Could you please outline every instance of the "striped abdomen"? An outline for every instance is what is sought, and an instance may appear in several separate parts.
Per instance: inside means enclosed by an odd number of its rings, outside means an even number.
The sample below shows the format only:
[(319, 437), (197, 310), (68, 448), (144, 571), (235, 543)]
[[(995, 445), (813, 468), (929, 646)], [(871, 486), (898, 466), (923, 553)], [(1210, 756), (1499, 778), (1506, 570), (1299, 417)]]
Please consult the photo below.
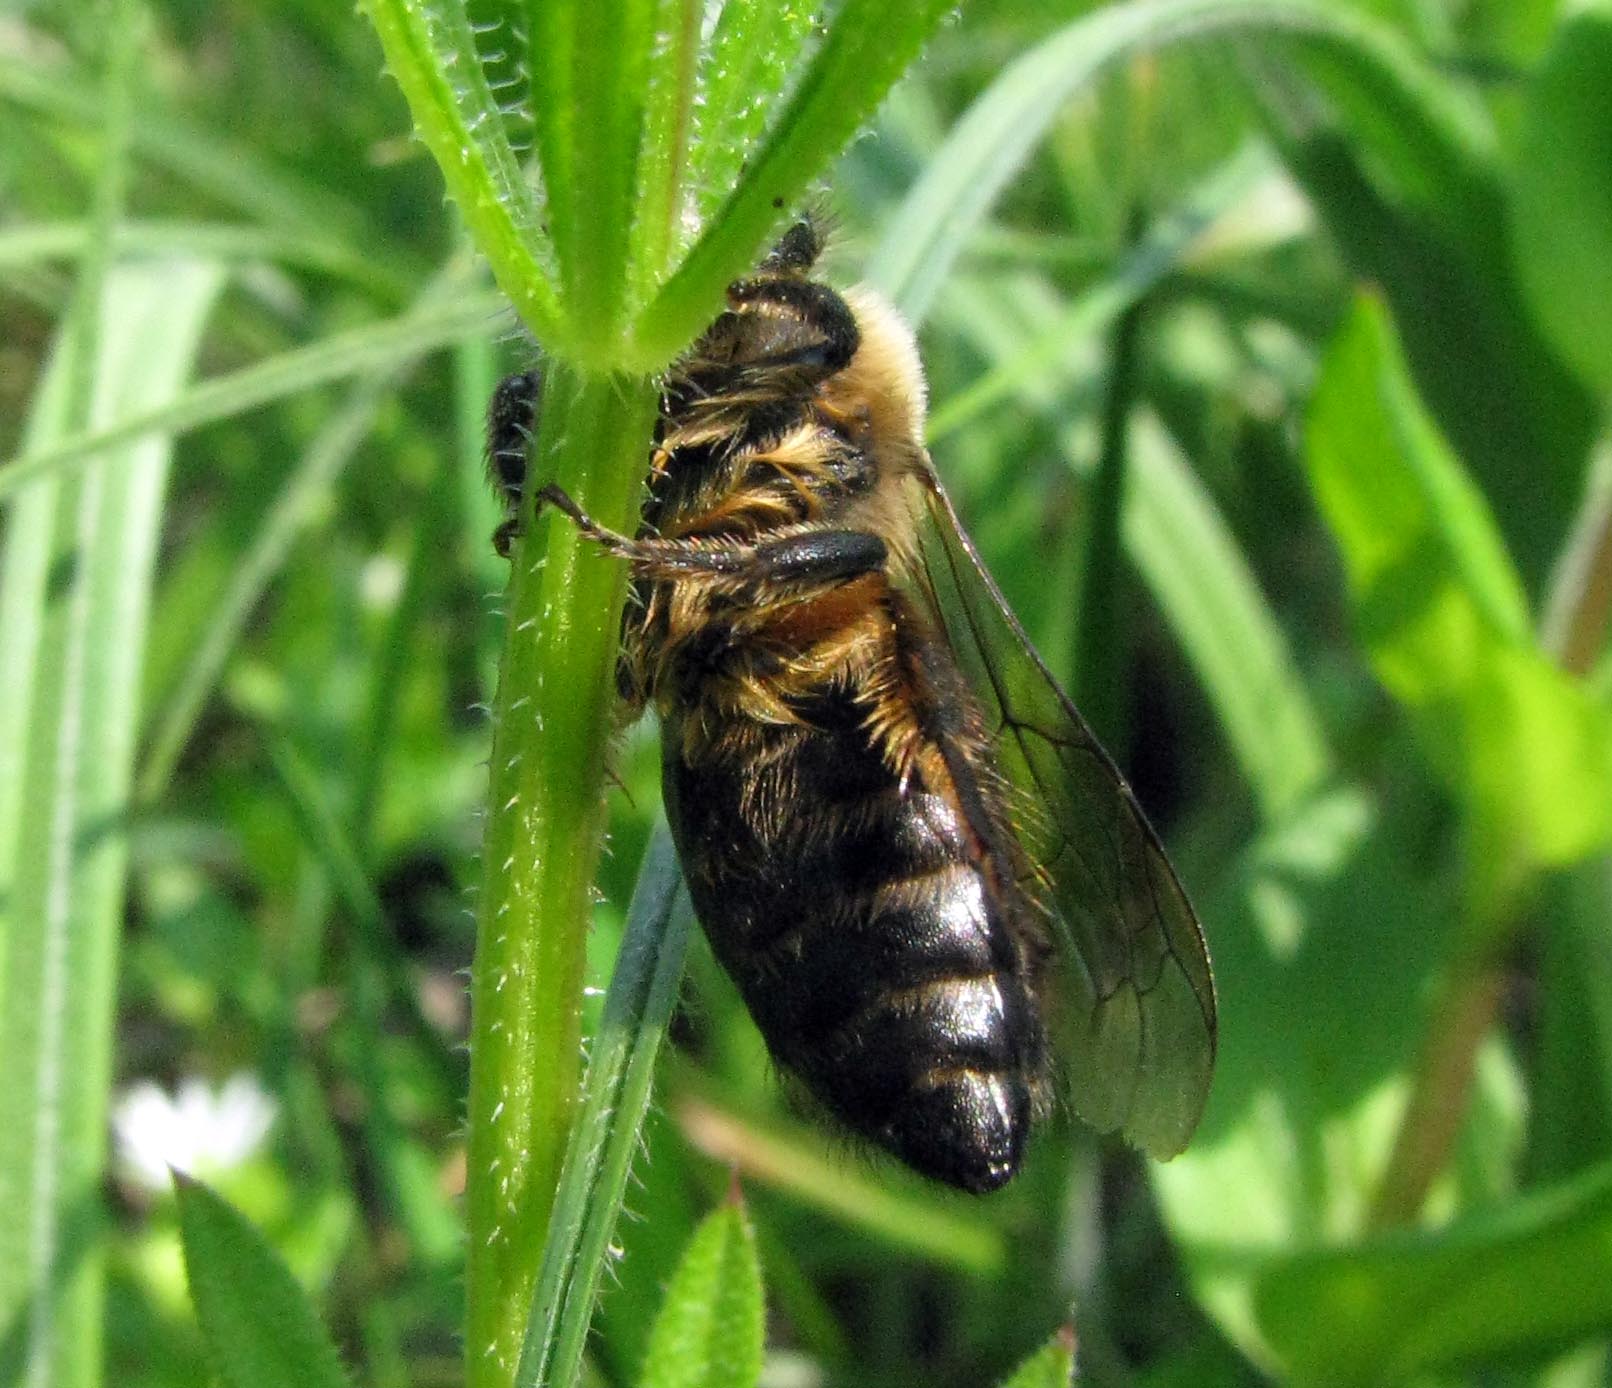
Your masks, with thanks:
[(1043, 1044), (1019, 942), (1006, 915), (1025, 903), (1001, 900), (994, 873), (955, 805), (912, 780), (904, 792), (869, 741), (861, 711), (844, 695), (829, 694), (812, 710), (810, 725), (736, 727), (695, 765), (685, 761), (678, 727), (665, 728), (664, 798), (694, 904), (715, 952), (737, 984), (774, 1057), (843, 1123), (926, 1174), (978, 1193), (999, 1187), (1017, 1171), (1030, 1121)]

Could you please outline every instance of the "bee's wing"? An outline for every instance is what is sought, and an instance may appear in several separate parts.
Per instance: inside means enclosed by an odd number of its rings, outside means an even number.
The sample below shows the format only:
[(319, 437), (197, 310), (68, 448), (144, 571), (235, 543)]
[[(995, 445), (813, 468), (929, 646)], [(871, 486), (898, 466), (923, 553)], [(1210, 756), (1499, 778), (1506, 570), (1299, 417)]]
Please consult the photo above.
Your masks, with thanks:
[(1215, 992), (1201, 927), (1163, 849), (1120, 773), (1040, 658), (985, 569), (931, 466), (922, 471), (911, 582), (940, 624), (993, 729), (1000, 770), (1035, 806), (1018, 827), (1021, 841), (1040, 883), (1035, 893), (1053, 910), (1056, 946), (1047, 1016), (1068, 1101), (1080, 1116), (1100, 1131), (1115, 1132), (1160, 1159), (1181, 1151), (1199, 1118), (1208, 1092), (1216, 1043)]

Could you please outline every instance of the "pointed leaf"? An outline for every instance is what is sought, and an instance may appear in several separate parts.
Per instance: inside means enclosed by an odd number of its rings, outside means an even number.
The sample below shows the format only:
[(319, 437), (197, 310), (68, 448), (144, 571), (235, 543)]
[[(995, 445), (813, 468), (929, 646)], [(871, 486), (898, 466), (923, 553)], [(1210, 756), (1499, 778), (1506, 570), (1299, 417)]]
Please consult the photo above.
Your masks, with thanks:
[(227, 1388), (282, 1388), (289, 1383), (304, 1388), (347, 1388), (348, 1378), (317, 1314), (279, 1256), (246, 1218), (205, 1185), (175, 1172), (182, 1241), (191, 1295), (213, 1364)]
[(1031, 1356), (1002, 1384), (1001, 1388), (1070, 1388), (1075, 1381), (1075, 1339), (1072, 1329), (1065, 1327), (1056, 1333), (1050, 1341)]
[(711, 1214), (696, 1232), (673, 1279), (650, 1337), (640, 1388), (753, 1388), (760, 1376), (763, 1353), (763, 1296), (754, 1233), (742, 1204), (730, 1203)]
[(1612, 1166), (1603, 1165), (1589, 1175), (1469, 1218), (1435, 1233), (1405, 1233), (1351, 1248), (1329, 1249), (1279, 1261), (1256, 1280), (1255, 1309), (1267, 1334), (1301, 1382), (1341, 1385), (1390, 1383), (1475, 1360), (1548, 1351), (1603, 1331), (1612, 1318)]
[(1343, 551), (1358, 624), (1378, 678), (1413, 712), (1424, 746), (1460, 801), (1532, 864), (1569, 862), (1612, 838), (1612, 716), (1585, 688), (1547, 661), (1530, 636), (1525, 599), (1488, 508), (1417, 399), (1382, 304), (1362, 297), (1330, 352), (1314, 399), (1306, 436), (1306, 457), (1318, 501)]

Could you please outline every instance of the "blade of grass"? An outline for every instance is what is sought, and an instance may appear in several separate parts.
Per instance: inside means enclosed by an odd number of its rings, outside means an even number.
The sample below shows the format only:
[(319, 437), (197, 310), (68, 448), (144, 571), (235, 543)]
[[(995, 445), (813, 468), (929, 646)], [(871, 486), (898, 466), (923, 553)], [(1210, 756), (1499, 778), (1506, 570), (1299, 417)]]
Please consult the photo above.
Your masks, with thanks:
[(1155, 220), (1141, 240), (1116, 264), (1092, 266), (1096, 280), (1070, 303), (1068, 311), (1048, 320), (1045, 330), (1036, 332), (1017, 354), (994, 364), (965, 389), (940, 402), (928, 422), (925, 433), (931, 445), (1017, 393), (1023, 382), (1068, 358), (1071, 342), (1104, 331), (1142, 295), (1189, 260), (1198, 241), (1270, 171), (1270, 159), (1251, 147), (1224, 163), (1172, 210)]
[[(258, 145), (220, 139), (213, 130), (195, 127), (155, 103), (146, 103), (131, 116), (131, 147), (140, 157), (175, 174), (209, 196), (273, 226), (293, 228), (328, 241), (334, 255), (345, 247), (363, 246), (386, 264), (387, 276), (403, 283), (418, 279), (416, 265), (392, 260), (387, 251), (396, 243), (377, 233), (360, 206), (333, 193), (331, 184), (314, 184), (263, 156)], [(70, 64), (41, 62), (31, 55), (27, 59), (0, 58), (0, 100), (62, 120), (95, 126), (102, 120), (94, 82)]]
[(436, 348), (485, 334), (508, 308), (501, 293), (465, 293), (452, 302), (426, 312), (410, 312), (388, 320), (333, 335), (308, 346), (281, 353), (255, 365), (208, 380), (176, 395), (169, 403), (93, 429), (78, 431), (0, 465), (0, 503), (31, 481), (51, 473), (66, 473), (86, 467), (106, 450), (157, 433), (175, 435), (329, 381), (392, 368)]
[(915, 322), (921, 320), (966, 242), (1072, 95), (1110, 64), (1133, 53), (1199, 37), (1248, 32), (1292, 42), (1306, 60), (1331, 62), (1339, 55), (1373, 78), (1383, 100), (1393, 97), (1395, 109), (1447, 134), (1450, 149), (1469, 147), (1457, 114), (1447, 108), (1435, 86), (1421, 79), (1391, 32), (1357, 15), (1297, 0), (1138, 0), (1133, 4), (1107, 6), (1059, 29), (1004, 70), (967, 111), (906, 198), (867, 267), (867, 279), (883, 291)]
[(1218, 510), (1175, 443), (1150, 413), (1136, 420), (1132, 474), (1124, 523), (1125, 544), (1192, 663), (1268, 824), (1280, 823), (1333, 772), (1332, 758), (1315, 711), (1284, 634)]
[[(409, 296), (417, 279), (398, 275), (391, 267), (349, 247), (332, 243), (327, 237), (311, 235), (291, 229), (173, 219), (126, 221), (113, 231), (113, 247), (119, 257), (174, 255), (222, 262), (261, 261), (314, 270), (351, 281), (355, 285), (394, 302)], [(30, 271), (42, 262), (80, 257), (92, 228), (84, 221), (51, 221), (0, 229), (0, 274)]]
[[(21, 708), (5, 709), (6, 739), (21, 742), (0, 759), (16, 766), (15, 801), (1, 846), (9, 861), (0, 892), (7, 941), (0, 1032), (9, 1078), (0, 1089), (0, 1191), (30, 1218), (1, 1222), (0, 1323), (8, 1344), (26, 1296), (28, 1382), (71, 1385), (95, 1381), (99, 1343), (99, 1264), (95, 1244), (110, 1068), (116, 961), (127, 847), (122, 821), (128, 805), (148, 600), (169, 452), (168, 439), (151, 438), (106, 455), (68, 481), (48, 480), (13, 513), (7, 539), (5, 587), (39, 564), (18, 590), (38, 602), (23, 631), (0, 630), (0, 644), (30, 683)], [(224, 278), (213, 265), (167, 263), (109, 274), (93, 421), (148, 408), (176, 392)], [(34, 536), (25, 531), (49, 514), (52, 523)]]
[(891, 1244), (969, 1273), (988, 1277), (997, 1273), (1010, 1255), (1000, 1232), (986, 1220), (954, 1206), (938, 1206), (933, 1188), (890, 1166), (876, 1173), (859, 1173), (827, 1151), (821, 1136), (765, 1130), (692, 1096), (679, 1103), (675, 1116), (692, 1144), (711, 1159), (733, 1165), (746, 1180), (759, 1180)]
[(600, 1282), (652, 1090), (655, 1060), (675, 1006), (692, 916), (686, 901), (673, 908), (681, 878), (669, 832), (662, 821), (646, 849), (584, 1082), (581, 1109), (568, 1146), (516, 1380), (520, 1388), (572, 1384), (576, 1378)]
[[(8, 526), (3, 564), (7, 596), (0, 645), (16, 666), (2, 688), (9, 705), (0, 709), (0, 764), (7, 773), (0, 806), (0, 1053), (7, 1057), (7, 1081), (0, 1089), (0, 1194), (15, 1217), (0, 1222), (0, 1374), (8, 1382), (76, 1388), (100, 1379), (103, 1259), (100, 1200), (119, 927), (127, 844), (117, 825), (126, 808), (149, 589), (167, 465), (167, 441), (154, 439), (122, 456), (105, 458), (71, 481), (47, 481)], [(223, 279), (215, 266), (164, 263), (121, 272), (110, 264), (113, 226), (121, 214), (144, 13), (128, 0), (110, 12), (101, 103), (105, 128), (94, 206), (77, 288), (29, 431), (34, 444), (167, 398), (189, 370), (197, 341)]]
[[(1268, 821), (1275, 822), (1319, 785), (1330, 772), (1331, 759), (1318, 718), (1283, 635), (1225, 523), (1175, 445), (1153, 418), (1143, 417), (1135, 431), (1135, 450), (1121, 529), (1125, 547), (1189, 657)], [(1070, 309), (1038, 308), (1025, 333), (1033, 345), (1025, 357), (989, 369), (992, 391), (1013, 389), (1024, 408), (1053, 417), (1062, 405), (1059, 393), (1048, 389), (1044, 368), (1068, 367), (1071, 342), (1058, 331), (1075, 321), (1095, 332), (1139, 289), (1135, 255), (1085, 290)], [(1188, 197), (1188, 206), (1213, 206), (1212, 190), (1240, 187), (1239, 157)], [(970, 316), (957, 320), (987, 358), (1002, 350)], [(1195, 218), (1173, 212), (1159, 220), (1161, 244), (1168, 244), (1166, 227), (1191, 225)], [(936, 413), (944, 424), (965, 417), (965, 406), (946, 402)], [(1079, 456), (1074, 439), (1068, 438), (1068, 455)]]
[(198, 633), (172, 693), (155, 717), (137, 782), (137, 801), (149, 805), (162, 797), (199, 716), (260, 598), (286, 560), (298, 535), (316, 514), (321, 499), (371, 431), (377, 409), (390, 386), (387, 377), (371, 377), (357, 384), (318, 434), (268, 508), (261, 525), (233, 567), (228, 586), (214, 606), (206, 627)]

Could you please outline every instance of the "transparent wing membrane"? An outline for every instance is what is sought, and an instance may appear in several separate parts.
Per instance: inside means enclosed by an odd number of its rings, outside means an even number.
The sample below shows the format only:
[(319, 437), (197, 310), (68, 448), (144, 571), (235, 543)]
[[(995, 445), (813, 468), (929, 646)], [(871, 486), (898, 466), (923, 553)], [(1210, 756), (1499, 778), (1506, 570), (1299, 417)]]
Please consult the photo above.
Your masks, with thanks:
[(1040, 883), (1036, 891), (1054, 917), (1055, 955), (1045, 1006), (1060, 1065), (1060, 1084), (1075, 1112), (1102, 1132), (1116, 1132), (1157, 1158), (1181, 1151), (1198, 1120), (1208, 1092), (1215, 1048), (1215, 993), (1202, 930), (1163, 850), (1124, 779), (1035, 651), (981, 562), (932, 468), (922, 478), (912, 584), (940, 624), (996, 735), (999, 769), (1029, 803), (1017, 828)]

